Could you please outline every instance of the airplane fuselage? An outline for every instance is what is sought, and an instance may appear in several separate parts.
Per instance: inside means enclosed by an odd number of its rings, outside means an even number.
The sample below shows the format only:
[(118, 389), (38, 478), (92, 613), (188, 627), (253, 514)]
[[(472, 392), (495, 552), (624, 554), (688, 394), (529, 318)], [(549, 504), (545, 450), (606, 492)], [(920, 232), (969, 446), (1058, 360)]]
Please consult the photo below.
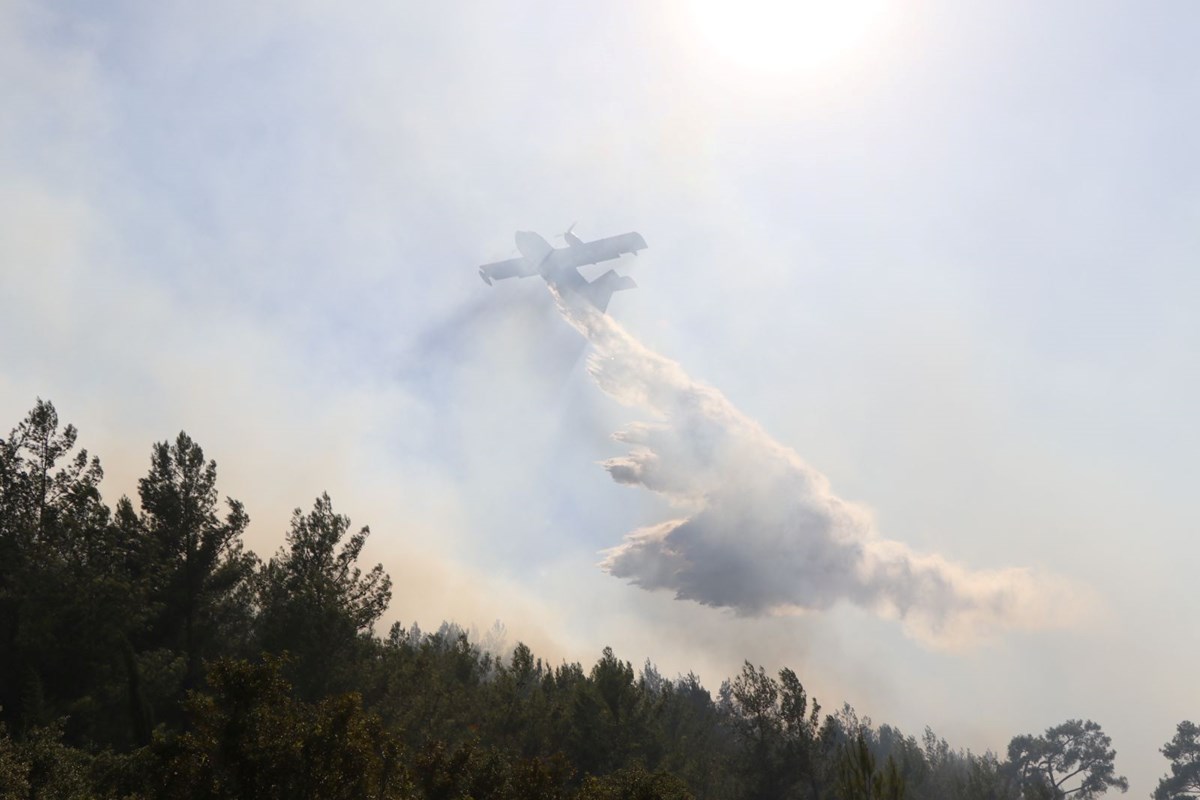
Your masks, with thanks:
[(568, 253), (570, 248), (556, 249), (537, 233), (529, 231), (518, 231), (515, 235), (515, 240), (518, 250), (527, 261), (536, 268), (537, 272), (547, 281), (558, 280), (567, 269), (575, 270), (562, 263), (566, 260), (555, 257), (558, 252)]

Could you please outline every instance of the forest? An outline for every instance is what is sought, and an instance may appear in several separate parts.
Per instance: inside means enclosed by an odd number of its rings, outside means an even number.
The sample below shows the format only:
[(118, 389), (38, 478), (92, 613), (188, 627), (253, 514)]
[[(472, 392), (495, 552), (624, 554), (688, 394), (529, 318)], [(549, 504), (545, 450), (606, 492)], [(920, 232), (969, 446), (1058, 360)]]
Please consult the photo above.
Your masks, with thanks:
[[(647, 661), (638, 669), (606, 647), (593, 664), (547, 663), (523, 644), (496, 654), (449, 621), (433, 633), (395, 623), (384, 634), (379, 623), (389, 608), (392, 582), (382, 567), (359, 563), (369, 528), (355, 529), (326, 494), (294, 513), (282, 546), (265, 560), (243, 546), (250, 515), (239, 501), (218, 495), (216, 465), (187, 434), (154, 445), (135, 499), (121, 497), (110, 507), (101, 496), (102, 464), (77, 444), (77, 430), (60, 422), (52, 403), (40, 400), (0, 444), (0, 798), (553, 798), (649, 800), (653, 798), (864, 800), (1091, 798), (1126, 789), (1110, 739), (1094, 720), (1069, 719), (1040, 733), (1015, 735), (1002, 753), (957, 749), (927, 728), (917, 737), (859, 715), (848, 705), (825, 707), (808, 694), (799, 676), (786, 667), (775, 674), (749, 662), (712, 692), (693, 674), (668, 678)], [(1161, 750), (1167, 762), (1154, 799), (1188, 798), (1200, 795), (1200, 727), (1183, 720)]]

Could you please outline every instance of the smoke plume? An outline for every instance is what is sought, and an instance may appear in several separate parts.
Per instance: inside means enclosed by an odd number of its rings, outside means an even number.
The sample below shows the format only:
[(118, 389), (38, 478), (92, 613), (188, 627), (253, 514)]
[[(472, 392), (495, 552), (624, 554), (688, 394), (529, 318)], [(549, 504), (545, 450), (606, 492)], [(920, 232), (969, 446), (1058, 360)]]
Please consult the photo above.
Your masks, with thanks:
[(869, 512), (836, 496), (826, 478), (737, 409), (718, 390), (693, 380), (678, 364), (648, 349), (605, 314), (558, 298), (561, 312), (593, 345), (588, 370), (602, 389), (623, 404), (647, 409), (657, 417), (656, 422), (633, 424), (614, 436), (629, 447), (629, 454), (603, 462), (614, 481), (660, 493), (685, 512), (680, 517), (631, 531), (620, 545), (605, 552), (602, 568), (647, 590), (670, 589), (676, 597), (750, 616), (822, 611), (844, 601), (901, 622), (908, 634), (937, 647), (959, 647), (988, 639), (1004, 629), (1034, 629), (1066, 625), (1079, 608), (1079, 594), (1059, 578), (1025, 569), (974, 570), (879, 536)]

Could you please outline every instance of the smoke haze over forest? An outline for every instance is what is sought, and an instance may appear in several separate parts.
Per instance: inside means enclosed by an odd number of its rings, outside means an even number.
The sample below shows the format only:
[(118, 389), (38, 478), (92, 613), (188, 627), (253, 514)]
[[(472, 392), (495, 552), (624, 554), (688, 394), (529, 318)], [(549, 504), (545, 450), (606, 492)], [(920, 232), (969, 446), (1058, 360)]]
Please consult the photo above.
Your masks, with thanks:
[[(772, 3), (473, 4), (362, 3), (347, 11), (324, 3), (44, 4), (14, 0), (0, 6), (0, 426), (6, 430), (46, 397), (104, 464), (104, 500), (135, 495), (153, 444), (186, 430), (220, 466), (218, 490), (246, 503), (248, 547), (267, 555), (279, 548), (293, 511), (327, 490), (340, 510), (373, 530), (363, 558), (391, 574), (394, 594), (385, 618), (434, 630), (444, 618), (486, 632), (499, 617), (509, 646), (522, 639), (547, 659), (592, 661), (604, 646), (671, 676), (694, 669), (710, 688), (750, 662), (795, 669), (810, 690), (913, 732), (926, 726), (978, 752), (1071, 718), (1101, 719), (1136, 796), (1146, 796), (1166, 767), (1158, 749), (1197, 708), (1194, 565), (1200, 562), (1200, 513), (1193, 499), (1200, 281), (1197, 8), (1190, 4), (861, 3), (863, 14), (779, 18)], [(481, 284), (476, 266), (511, 256), (515, 229), (556, 235), (574, 221), (584, 240), (637, 229), (650, 249), (616, 264), (641, 287), (615, 295), (607, 317), (559, 310), (539, 279)], [(768, 30), (826, 32), (803, 47), (771, 44)]]

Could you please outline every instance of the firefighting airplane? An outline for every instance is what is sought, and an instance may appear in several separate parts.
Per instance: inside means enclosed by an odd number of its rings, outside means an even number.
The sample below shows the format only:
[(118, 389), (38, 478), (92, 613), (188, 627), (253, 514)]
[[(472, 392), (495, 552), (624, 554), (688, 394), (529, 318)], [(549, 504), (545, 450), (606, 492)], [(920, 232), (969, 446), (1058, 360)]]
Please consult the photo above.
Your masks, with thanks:
[(637, 254), (638, 250), (646, 248), (647, 244), (639, 233), (633, 232), (586, 242), (572, 232), (574, 224), (562, 235), (568, 246), (564, 248), (555, 248), (536, 232), (518, 231), (514, 237), (521, 257), (482, 265), (479, 269), (480, 277), (490, 286), (493, 280), (540, 275), (560, 292), (567, 290), (581, 296), (604, 313), (614, 291), (636, 288), (636, 283), (629, 276), (620, 276), (611, 269), (589, 283), (579, 272), (578, 267), (618, 258), (625, 253)]

